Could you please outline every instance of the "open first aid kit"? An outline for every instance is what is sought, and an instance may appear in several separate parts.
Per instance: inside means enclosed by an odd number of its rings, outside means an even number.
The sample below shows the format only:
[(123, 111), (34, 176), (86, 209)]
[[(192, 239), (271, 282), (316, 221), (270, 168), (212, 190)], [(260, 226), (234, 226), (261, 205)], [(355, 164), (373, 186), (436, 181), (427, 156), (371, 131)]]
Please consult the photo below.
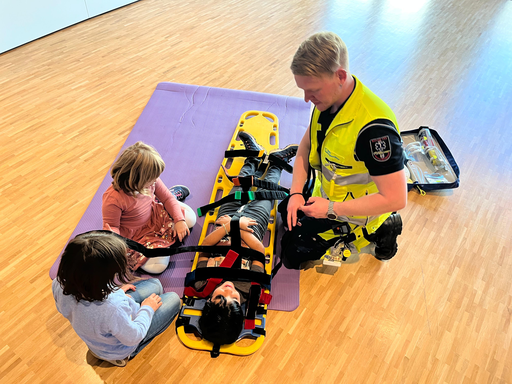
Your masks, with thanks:
[(436, 131), (425, 126), (422, 126), (417, 129), (403, 132), (401, 134), (406, 161), (405, 168), (408, 180), (408, 190), (415, 188), (422, 194), (432, 191), (457, 188), (459, 185), (459, 177), (460, 173), (459, 168), (449, 149)]

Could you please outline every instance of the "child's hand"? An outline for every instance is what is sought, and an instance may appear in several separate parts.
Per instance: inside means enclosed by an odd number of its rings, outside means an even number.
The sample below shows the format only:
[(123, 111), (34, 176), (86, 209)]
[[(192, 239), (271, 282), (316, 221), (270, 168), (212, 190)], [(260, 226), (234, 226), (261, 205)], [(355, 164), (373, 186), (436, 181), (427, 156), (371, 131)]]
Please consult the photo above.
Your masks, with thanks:
[(223, 215), (217, 219), (215, 223), (218, 225), (226, 225), (231, 222), (231, 217), (228, 215)]
[(252, 233), (254, 233), (254, 231), (250, 226), (256, 225), (258, 224), (256, 220), (246, 217), (241, 217), (239, 221), (240, 228), (245, 231)]
[(188, 235), (190, 234), (189, 228), (188, 227), (185, 221), (183, 221), (183, 220), (176, 223), (175, 222), (173, 234), (174, 237), (178, 237), (180, 242)]
[(121, 285), (121, 289), (126, 293), (129, 290), (135, 291), (136, 289), (136, 287), (132, 284), (126, 284), (122, 286)]
[(151, 307), (155, 312), (162, 304), (162, 302), (161, 297), (153, 293), (141, 303), (141, 307), (142, 306), (146, 305)]

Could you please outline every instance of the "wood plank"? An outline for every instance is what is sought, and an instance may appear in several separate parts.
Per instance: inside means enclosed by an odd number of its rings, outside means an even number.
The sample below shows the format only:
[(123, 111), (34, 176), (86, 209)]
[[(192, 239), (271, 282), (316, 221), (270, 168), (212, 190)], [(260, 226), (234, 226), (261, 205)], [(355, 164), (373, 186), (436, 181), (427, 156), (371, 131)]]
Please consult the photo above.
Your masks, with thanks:
[[(509, 281), (512, 274), (512, 146), (509, 133), (512, 126), (512, 1), (458, 0), (356, 2), (344, 0), (317, 3), (295, 0), (173, 2), (145, 0), (77, 25), (0, 55), (0, 220), (2, 305), (0, 309), (0, 382), (5, 383), (147, 383), (209, 382), (258, 383), (292, 382), (297, 383), (512, 383), (512, 286)], [(422, 195), (410, 191), (408, 207), (401, 212), (405, 225), (397, 257), (384, 264), (365, 254), (353, 258), (336, 271), (318, 266), (301, 272), (301, 306), (294, 312), (269, 312), (268, 337), (261, 349), (249, 357), (222, 356), (211, 360), (209, 354), (185, 349), (170, 328), (123, 369), (101, 363), (87, 354), (87, 348), (55, 309), (47, 272), (73, 230), (159, 81), (168, 81), (303, 97), (288, 68), (299, 42), (318, 30), (335, 30), (348, 43), (352, 72), (393, 107), (403, 131), (427, 124), (440, 132), (462, 168), (461, 187), (453, 192)]]

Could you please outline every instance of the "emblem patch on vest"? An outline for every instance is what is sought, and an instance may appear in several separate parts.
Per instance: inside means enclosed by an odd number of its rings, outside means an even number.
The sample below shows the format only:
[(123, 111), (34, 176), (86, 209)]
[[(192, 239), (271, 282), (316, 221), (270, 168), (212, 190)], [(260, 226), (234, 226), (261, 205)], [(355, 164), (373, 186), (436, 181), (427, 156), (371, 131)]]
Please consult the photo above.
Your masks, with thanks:
[(373, 157), (376, 161), (383, 162), (388, 160), (391, 156), (391, 148), (390, 143), (389, 136), (382, 137), (370, 140), (371, 152)]

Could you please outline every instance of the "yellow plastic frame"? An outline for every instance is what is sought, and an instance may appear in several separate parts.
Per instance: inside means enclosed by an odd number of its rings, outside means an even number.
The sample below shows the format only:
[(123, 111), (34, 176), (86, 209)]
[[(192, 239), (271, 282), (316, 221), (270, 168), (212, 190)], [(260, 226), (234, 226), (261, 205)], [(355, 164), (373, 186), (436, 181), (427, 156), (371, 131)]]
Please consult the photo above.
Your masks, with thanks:
[[(240, 118), (227, 150), (234, 150), (245, 149), (243, 143), (237, 138), (240, 131), (245, 131), (254, 136), (256, 140), (268, 153), (272, 150), (279, 148), (278, 119), (274, 114), (268, 112), (254, 111), (246, 111)], [(226, 175), (221, 166), (216, 177), (209, 203), (212, 203), (228, 195), (233, 185)], [(270, 235), (269, 245), (265, 249), (266, 261), (265, 272), (271, 275), (274, 251), (277, 204), (276, 202), (271, 212), (268, 228)], [(253, 354), (263, 343), (265, 336), (259, 336), (250, 346), (239, 346), (240, 340), (232, 344), (220, 346), (220, 352), (243, 356)], [(185, 326), (179, 326), (177, 330), (177, 334), (182, 343), (186, 346), (193, 349), (211, 351), (214, 344), (203, 339), (199, 340), (191, 339), (185, 331)], [(230, 159), (224, 158), (222, 164), (231, 177), (238, 175), (244, 163), (245, 158), (239, 157)], [(220, 206), (213, 211), (206, 213), (199, 243), (200, 245), (206, 236), (210, 225), (214, 225), (217, 214)], [(200, 316), (200, 310), (183, 308), (183, 314)], [(192, 271), (196, 268), (199, 253), (196, 253), (192, 267)]]

